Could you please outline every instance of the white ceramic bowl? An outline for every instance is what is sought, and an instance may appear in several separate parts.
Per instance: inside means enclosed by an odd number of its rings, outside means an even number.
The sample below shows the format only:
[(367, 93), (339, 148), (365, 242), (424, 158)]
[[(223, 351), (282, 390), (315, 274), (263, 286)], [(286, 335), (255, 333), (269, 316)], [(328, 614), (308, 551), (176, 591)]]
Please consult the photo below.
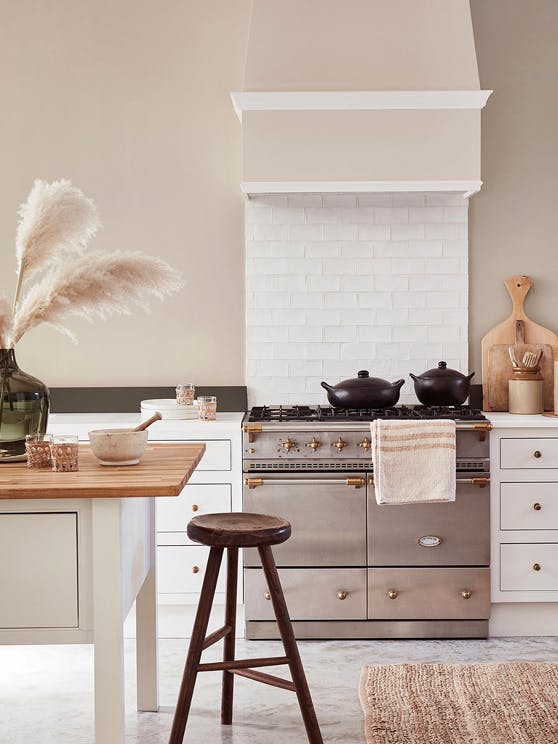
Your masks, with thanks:
[(138, 464), (145, 451), (148, 440), (148, 430), (136, 432), (130, 429), (101, 429), (93, 430), (88, 433), (93, 453), (99, 460), (102, 465), (113, 466), (131, 465)]

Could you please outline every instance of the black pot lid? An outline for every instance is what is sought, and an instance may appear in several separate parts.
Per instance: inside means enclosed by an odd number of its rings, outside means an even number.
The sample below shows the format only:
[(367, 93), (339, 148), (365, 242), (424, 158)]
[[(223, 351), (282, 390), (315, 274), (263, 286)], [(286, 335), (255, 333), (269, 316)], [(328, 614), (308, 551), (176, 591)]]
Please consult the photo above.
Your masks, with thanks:
[[(447, 367), (447, 363), (444, 361), (440, 361), (437, 368), (433, 368), (417, 376), (418, 379), (446, 380), (459, 379), (466, 379), (469, 377), (456, 370)], [(472, 377), (474, 373), (469, 376)]]
[(349, 388), (374, 387), (390, 387), (394, 384), (386, 380), (375, 377), (370, 377), (368, 370), (361, 370), (357, 372), (357, 377), (345, 380), (338, 383), (338, 384), (333, 387), (342, 389)]

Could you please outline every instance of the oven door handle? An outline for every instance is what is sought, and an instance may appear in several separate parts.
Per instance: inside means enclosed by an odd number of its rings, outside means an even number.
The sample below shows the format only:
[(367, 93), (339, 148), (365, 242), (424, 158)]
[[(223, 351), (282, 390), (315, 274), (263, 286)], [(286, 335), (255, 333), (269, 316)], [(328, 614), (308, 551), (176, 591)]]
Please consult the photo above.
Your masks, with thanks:
[(320, 485), (344, 485), (356, 488), (360, 488), (366, 486), (366, 479), (362, 477), (330, 478), (326, 478), (322, 479), (314, 478), (305, 479), (301, 478), (287, 478), (281, 479), (277, 478), (269, 479), (265, 479), (261, 477), (254, 478), (248, 477), (244, 481), (245, 486), (251, 489), (261, 486), (265, 484), (270, 485), (290, 486), (301, 485), (313, 486)]
[[(481, 488), (487, 487), (490, 483), (490, 477), (474, 477), (470, 478), (456, 478), (456, 485), (475, 485)], [(370, 476), (368, 482), (370, 487), (374, 486), (374, 480), (373, 476)]]

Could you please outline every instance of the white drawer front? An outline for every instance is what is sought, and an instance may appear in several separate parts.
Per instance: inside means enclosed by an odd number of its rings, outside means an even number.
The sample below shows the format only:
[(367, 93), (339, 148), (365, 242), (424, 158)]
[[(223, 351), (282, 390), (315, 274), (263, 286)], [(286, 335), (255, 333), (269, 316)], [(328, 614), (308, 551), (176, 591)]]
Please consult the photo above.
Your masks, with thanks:
[[(165, 594), (180, 593), (197, 593), (201, 591), (205, 569), (209, 553), (209, 547), (196, 545), (194, 546), (158, 546), (157, 551), (157, 584), (158, 592)], [(226, 558), (224, 557), (216, 591), (225, 592), (226, 572)]]
[[(540, 543), (518, 544), (506, 543), (500, 545), (500, 585), (501, 591), (558, 591), (558, 544), (550, 543)], [(535, 570), (537, 565), (540, 570)]]
[(77, 518), (76, 512), (66, 513), (34, 513), (0, 514), (0, 601), (0, 628), (66, 628), (78, 626)]
[(206, 450), (199, 465), (196, 467), (197, 471), (226, 471), (231, 470), (231, 440), (199, 440), (204, 442), (206, 446)]
[(506, 469), (558, 469), (558, 438), (502, 438), (500, 456), (501, 468)]
[(502, 530), (558, 530), (558, 483), (501, 483), (500, 500), (500, 525)]
[(186, 527), (191, 518), (200, 515), (219, 512), (231, 512), (231, 494), (232, 488), (231, 484), (187, 484), (178, 497), (160, 498), (156, 500), (157, 518), (158, 544), (167, 544), (165, 536), (160, 533), (181, 533), (183, 544), (190, 544), (186, 534)]

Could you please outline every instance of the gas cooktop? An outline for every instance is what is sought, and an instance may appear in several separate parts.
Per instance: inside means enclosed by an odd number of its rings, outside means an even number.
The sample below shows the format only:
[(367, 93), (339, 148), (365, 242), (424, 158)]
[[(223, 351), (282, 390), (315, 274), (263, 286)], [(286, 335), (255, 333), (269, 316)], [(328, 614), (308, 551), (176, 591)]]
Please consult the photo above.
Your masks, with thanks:
[(466, 421), (487, 420), (481, 411), (467, 406), (450, 407), (415, 405), (404, 405), (382, 409), (347, 409), (316, 405), (312, 406), (296, 405), (292, 406), (260, 406), (252, 407), (246, 419), (250, 422), (303, 422), (314, 421), (318, 422), (337, 421), (370, 421), (376, 419), (452, 419), (456, 421)]

